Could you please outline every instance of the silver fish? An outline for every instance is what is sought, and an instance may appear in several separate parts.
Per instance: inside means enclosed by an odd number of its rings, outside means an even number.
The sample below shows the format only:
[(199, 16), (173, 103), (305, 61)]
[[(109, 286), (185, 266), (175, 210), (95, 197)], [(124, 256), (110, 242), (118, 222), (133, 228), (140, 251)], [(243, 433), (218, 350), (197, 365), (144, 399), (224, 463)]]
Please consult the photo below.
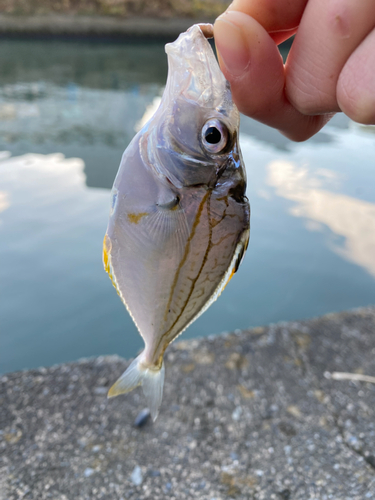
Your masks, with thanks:
[(128, 392), (141, 384), (154, 421), (161, 403), (164, 379), (163, 355), (168, 345), (179, 335), (215, 301), (238, 268), (248, 244), (250, 209), (245, 193), (246, 179), (238, 141), (239, 113), (232, 99), (230, 88), (219, 67), (212, 50), (199, 25), (194, 25), (174, 42), (166, 45), (169, 69), (166, 87), (159, 107), (153, 116), (134, 138), (123, 155), (112, 193), (112, 206), (107, 230), (104, 240), (103, 259), (105, 268), (145, 342), (145, 348), (111, 388), (107, 396), (111, 397)]

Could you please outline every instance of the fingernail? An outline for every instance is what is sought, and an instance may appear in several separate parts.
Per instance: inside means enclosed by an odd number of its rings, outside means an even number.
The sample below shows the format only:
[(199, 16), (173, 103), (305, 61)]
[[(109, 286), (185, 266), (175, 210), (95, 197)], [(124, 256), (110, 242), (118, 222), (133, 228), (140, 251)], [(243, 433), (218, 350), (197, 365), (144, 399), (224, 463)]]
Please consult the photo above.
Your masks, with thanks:
[(219, 56), (220, 62), (224, 64), (229, 73), (236, 77), (242, 75), (249, 65), (250, 57), (247, 42), (241, 28), (241, 21), (242, 13), (232, 11), (228, 11), (216, 19), (214, 27), (214, 37), (216, 46)]

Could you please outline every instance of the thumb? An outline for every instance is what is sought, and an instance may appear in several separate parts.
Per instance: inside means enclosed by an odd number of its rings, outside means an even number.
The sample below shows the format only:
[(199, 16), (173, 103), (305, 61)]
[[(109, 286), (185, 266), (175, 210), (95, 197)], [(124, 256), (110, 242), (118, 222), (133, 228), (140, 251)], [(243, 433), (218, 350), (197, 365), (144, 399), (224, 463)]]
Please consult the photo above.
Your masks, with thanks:
[(214, 35), (220, 66), (226, 78), (230, 82), (234, 101), (242, 113), (279, 130), (293, 140), (304, 140), (317, 132), (328, 120), (327, 116), (305, 116), (300, 113), (290, 104), (285, 95), (285, 75), (283, 61), (276, 44), (264, 28), (254, 19), (246, 14), (236, 11), (227, 11), (216, 20), (214, 27)]
[(242, 113), (255, 117), (259, 112), (263, 117), (265, 108), (275, 104), (282, 93), (285, 83), (283, 61), (276, 45), (265, 29), (254, 19), (246, 14), (235, 11), (227, 11), (216, 20), (214, 28), (215, 42), (222, 71), (231, 84), (234, 97)]

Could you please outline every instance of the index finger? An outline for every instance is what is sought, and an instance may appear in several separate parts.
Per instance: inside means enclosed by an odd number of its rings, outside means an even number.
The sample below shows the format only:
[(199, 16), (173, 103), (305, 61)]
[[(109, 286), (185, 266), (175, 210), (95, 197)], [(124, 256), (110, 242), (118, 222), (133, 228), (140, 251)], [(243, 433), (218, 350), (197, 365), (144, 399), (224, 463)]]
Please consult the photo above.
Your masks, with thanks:
[(287, 39), (295, 33), (299, 24), (306, 5), (308, 0), (233, 0), (227, 10), (232, 10), (245, 13), (253, 18), (267, 31), (277, 44)]

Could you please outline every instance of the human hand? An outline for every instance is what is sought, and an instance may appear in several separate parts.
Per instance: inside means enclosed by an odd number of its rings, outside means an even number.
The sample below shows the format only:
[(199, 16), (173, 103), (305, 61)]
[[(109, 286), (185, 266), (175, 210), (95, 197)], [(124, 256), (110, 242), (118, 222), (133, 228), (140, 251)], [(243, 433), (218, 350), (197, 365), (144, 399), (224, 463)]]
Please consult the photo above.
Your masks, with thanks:
[[(230, 83), (234, 100), (242, 113), (279, 130), (290, 139), (298, 141), (306, 140), (320, 130), (335, 112), (342, 111), (355, 121), (365, 124), (375, 124), (375, 0), (234, 0), (226, 12), (217, 19), (214, 26), (214, 35), (221, 69)], [(296, 33), (296, 36), (284, 67), (277, 45)]]

